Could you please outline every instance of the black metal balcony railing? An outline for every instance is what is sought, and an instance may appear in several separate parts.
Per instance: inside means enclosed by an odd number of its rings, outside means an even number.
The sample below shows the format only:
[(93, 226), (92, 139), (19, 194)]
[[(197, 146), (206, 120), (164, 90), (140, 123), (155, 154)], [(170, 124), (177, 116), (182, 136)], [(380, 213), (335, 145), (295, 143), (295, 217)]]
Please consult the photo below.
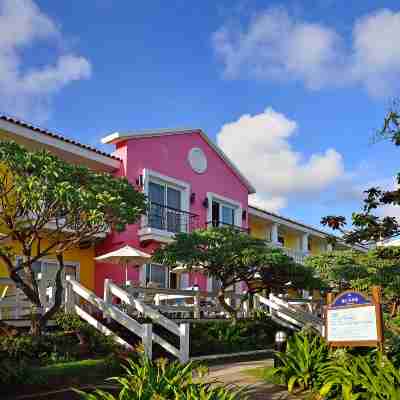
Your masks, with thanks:
[(147, 227), (149, 227), (173, 233), (186, 232), (190, 232), (198, 227), (198, 215), (196, 214), (185, 211), (153, 202), (150, 202), (147, 214)]
[(225, 223), (221, 221), (215, 220), (212, 221), (209, 221), (206, 223), (207, 227), (211, 227), (209, 226), (216, 227), (222, 227), (226, 226), (227, 227), (231, 227), (241, 232), (249, 234), (249, 228), (241, 227), (233, 224)]

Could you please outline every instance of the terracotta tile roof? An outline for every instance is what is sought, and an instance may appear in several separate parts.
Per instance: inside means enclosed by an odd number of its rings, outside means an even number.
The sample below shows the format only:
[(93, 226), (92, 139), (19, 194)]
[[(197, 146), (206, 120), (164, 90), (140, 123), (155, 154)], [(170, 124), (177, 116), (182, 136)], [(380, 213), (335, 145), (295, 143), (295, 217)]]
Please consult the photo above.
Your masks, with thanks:
[(120, 161), (119, 158), (90, 146), (65, 137), (57, 133), (51, 132), (46, 129), (33, 125), (30, 123), (26, 122), (14, 117), (9, 116), (4, 114), (0, 114), (0, 119), (32, 130), (48, 136), (62, 141), (70, 144), (75, 145), (103, 156)]

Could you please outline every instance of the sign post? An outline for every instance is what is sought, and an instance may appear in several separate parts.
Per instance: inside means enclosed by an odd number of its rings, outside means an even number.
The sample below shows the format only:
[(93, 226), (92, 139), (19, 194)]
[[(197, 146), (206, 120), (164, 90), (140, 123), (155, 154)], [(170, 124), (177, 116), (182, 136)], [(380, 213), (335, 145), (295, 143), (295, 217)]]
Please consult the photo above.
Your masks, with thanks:
[(383, 343), (383, 324), (380, 295), (380, 287), (373, 287), (372, 292), (372, 299), (368, 298), (361, 293), (356, 291), (345, 291), (332, 300), (326, 309), (326, 319), (325, 334), (329, 345), (333, 347), (370, 347), (377, 346), (381, 348)]

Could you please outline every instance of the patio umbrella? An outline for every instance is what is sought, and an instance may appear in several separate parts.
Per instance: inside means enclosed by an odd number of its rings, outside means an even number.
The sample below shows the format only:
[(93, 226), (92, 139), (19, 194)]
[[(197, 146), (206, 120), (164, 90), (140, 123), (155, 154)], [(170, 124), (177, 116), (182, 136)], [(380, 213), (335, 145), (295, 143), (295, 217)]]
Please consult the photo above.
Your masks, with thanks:
[(132, 247), (127, 244), (119, 249), (113, 251), (99, 256), (94, 259), (98, 261), (107, 263), (120, 264), (125, 266), (125, 280), (128, 281), (128, 265), (142, 265), (148, 263), (151, 259), (151, 255)]

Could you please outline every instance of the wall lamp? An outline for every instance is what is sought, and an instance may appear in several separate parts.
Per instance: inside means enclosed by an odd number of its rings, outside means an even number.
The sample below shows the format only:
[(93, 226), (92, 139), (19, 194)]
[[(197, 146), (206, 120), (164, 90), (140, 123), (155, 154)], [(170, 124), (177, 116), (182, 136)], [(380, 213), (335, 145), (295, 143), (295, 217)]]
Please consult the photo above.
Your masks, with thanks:
[(203, 201), (202, 206), (203, 204), (204, 208), (208, 208), (209, 206), (209, 201), (207, 196)]
[(242, 213), (242, 220), (246, 220), (247, 214), (246, 210), (243, 210)]
[(141, 173), (136, 180), (136, 185), (139, 187), (143, 187), (143, 176)]
[(192, 192), (190, 196), (190, 202), (192, 205), (195, 201), (196, 197), (196, 193)]

